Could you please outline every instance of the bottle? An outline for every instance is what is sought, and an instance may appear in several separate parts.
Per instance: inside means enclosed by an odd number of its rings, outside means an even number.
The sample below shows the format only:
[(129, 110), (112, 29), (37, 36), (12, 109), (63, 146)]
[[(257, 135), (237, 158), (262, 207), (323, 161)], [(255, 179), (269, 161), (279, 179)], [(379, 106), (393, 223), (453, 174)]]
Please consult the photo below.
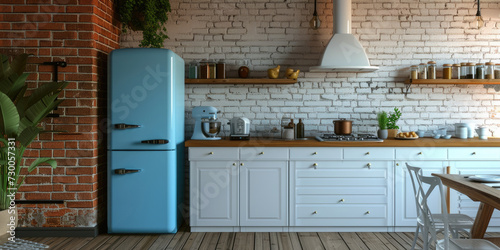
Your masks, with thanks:
[(296, 137), (296, 130), (295, 126), (294, 119), (291, 119), (291, 120), (287, 127), (290, 128), (294, 129), (293, 130), (294, 140)]
[(297, 129), (296, 127), (297, 133), (297, 137), (298, 139), (303, 138), (305, 138), (304, 123), (303, 124), (302, 119), (299, 119), (299, 122), (297, 124)]
[(469, 79), (474, 79), (475, 77), (475, 63), (467, 63), (466, 66), (467, 72), (466, 70), (467, 75), (466, 78)]
[(428, 75), (427, 79), (436, 79), (436, 62), (432, 61), (429, 61), (427, 65), (427, 75)]
[(461, 65), (461, 78), (459, 79), (467, 79), (467, 63), (463, 62), (459, 64)]
[(419, 66), (419, 74), (418, 78), (421, 79), (427, 79), (427, 65), (424, 63), (420, 63)]
[(495, 68), (495, 64), (492, 62), (487, 62), (486, 64), (485, 75), (485, 79), (495, 79), (494, 74)]
[(412, 65), (410, 68), (410, 79), (418, 79), (418, 66), (416, 65)]
[(476, 66), (476, 72), (475, 79), (485, 79), (485, 65), (482, 63), (477, 63)]
[(198, 77), (198, 71), (199, 63), (196, 61), (194, 60), (190, 62), (188, 68), (189, 66), (188, 74), (188, 78), (191, 79), (197, 79)]
[(222, 58), (221, 60), (219, 60), (216, 66), (216, 75), (217, 79), (224, 79), (226, 78), (225, 73), (225, 62)]
[(452, 64), (444, 64), (443, 67), (443, 79), (452, 79)]
[(452, 79), (461, 79), (461, 65), (459, 64), (453, 64), (452, 67)]

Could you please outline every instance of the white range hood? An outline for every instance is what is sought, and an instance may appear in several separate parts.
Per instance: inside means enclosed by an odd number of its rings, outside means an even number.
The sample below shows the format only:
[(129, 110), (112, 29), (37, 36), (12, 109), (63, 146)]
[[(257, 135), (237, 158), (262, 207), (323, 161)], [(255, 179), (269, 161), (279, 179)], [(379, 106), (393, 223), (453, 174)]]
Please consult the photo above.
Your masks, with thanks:
[(310, 67), (310, 72), (371, 72), (377, 70), (379, 67), (371, 66), (365, 51), (359, 42), (351, 33), (351, 0), (334, 0), (334, 18), (335, 22), (334, 27), (334, 34), (326, 48), (321, 59), (321, 64), (318, 66)]

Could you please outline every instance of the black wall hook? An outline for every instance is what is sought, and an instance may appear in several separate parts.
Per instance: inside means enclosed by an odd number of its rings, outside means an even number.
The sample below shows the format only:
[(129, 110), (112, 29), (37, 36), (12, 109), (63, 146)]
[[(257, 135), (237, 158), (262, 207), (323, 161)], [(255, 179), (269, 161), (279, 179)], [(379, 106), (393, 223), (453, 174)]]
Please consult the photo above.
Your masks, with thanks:
[(54, 82), (58, 82), (58, 67), (66, 67), (67, 65), (67, 63), (63, 61), (55, 61), (53, 62), (44, 62), (41, 64), (46, 65), (53, 65), (53, 78)]

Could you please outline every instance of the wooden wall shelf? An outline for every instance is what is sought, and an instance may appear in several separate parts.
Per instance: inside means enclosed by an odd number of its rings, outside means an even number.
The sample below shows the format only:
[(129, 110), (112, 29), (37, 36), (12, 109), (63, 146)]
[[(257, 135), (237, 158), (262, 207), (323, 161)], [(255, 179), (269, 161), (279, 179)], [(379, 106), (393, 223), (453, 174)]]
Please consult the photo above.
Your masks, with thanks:
[(297, 82), (297, 80), (289, 79), (279, 79), (257, 78), (228, 78), (226, 79), (185, 79), (185, 84), (293, 84)]
[(405, 81), (405, 84), (500, 84), (500, 79), (417, 79), (413, 80), (409, 79)]

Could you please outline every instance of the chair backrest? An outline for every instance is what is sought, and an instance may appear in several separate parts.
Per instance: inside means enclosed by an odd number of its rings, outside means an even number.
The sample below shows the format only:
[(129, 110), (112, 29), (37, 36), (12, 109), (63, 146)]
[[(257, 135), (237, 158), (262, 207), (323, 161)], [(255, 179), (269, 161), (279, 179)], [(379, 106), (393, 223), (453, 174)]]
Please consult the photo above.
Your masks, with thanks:
[[(444, 189), (441, 181), (439, 177), (429, 176), (423, 176), (421, 168), (410, 166), (407, 162), (406, 164), (407, 168), (409, 172), (414, 190), (415, 196), (415, 200), (417, 212), (417, 218), (428, 230), (431, 235), (432, 239), (436, 239), (436, 233), (435, 222), (431, 211), (428, 206), (428, 198), (434, 190), (438, 187), (439, 192), (440, 196), (444, 228), (444, 236), (449, 234), (448, 224), (448, 220), (446, 204), (444, 193)], [(447, 250), (448, 248), (448, 237), (445, 237), (445, 244)]]

